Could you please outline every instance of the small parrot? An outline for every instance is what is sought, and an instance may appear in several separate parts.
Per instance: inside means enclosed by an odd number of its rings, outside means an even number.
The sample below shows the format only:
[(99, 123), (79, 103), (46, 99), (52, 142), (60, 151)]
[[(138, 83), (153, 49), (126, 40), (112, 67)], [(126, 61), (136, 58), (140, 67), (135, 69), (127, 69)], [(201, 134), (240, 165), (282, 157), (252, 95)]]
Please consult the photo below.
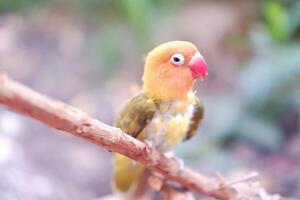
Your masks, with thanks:
[[(121, 113), (115, 125), (123, 131), (133, 137), (151, 144), (156, 149), (166, 154), (172, 152), (175, 145), (182, 141), (190, 139), (196, 132), (204, 116), (204, 107), (201, 100), (195, 96), (195, 92), (193, 91), (193, 87), (197, 78), (203, 79), (208, 75), (207, 70), (207, 65), (203, 57), (198, 50), (192, 43), (184, 41), (172, 41), (160, 45), (152, 50), (147, 56), (145, 63), (143, 78), (143, 86), (141, 91), (129, 101)], [(112, 185), (113, 190), (125, 192), (129, 190), (136, 183), (144, 169), (143, 166), (120, 154), (114, 153), (113, 157), (114, 165)]]

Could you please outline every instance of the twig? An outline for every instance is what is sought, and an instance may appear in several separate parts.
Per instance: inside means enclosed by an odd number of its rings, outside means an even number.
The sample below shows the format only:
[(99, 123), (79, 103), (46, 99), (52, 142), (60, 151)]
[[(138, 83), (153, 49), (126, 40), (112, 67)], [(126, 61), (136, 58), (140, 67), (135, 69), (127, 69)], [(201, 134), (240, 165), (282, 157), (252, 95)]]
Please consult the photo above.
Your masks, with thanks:
[(259, 180), (259, 174), (257, 172), (253, 172), (249, 174), (248, 175), (241, 178), (240, 179), (231, 181), (226, 183), (226, 185), (235, 185), (239, 183), (246, 182), (254, 182)]
[(191, 191), (187, 190), (183, 190), (177, 189), (168, 185), (164, 185), (161, 191), (161, 193), (165, 200), (195, 200), (195, 198)]
[(159, 177), (155, 176), (157, 175), (152, 175), (148, 178), (148, 182), (150, 186), (154, 191), (158, 192), (162, 195), (165, 200), (195, 200), (195, 198), (191, 191), (187, 190), (188, 189), (176, 187), (170, 184)]
[(151, 172), (149, 170), (145, 169), (142, 173), (137, 183), (133, 189), (132, 191), (128, 192), (128, 200), (146, 199), (151, 199), (151, 194), (149, 190), (148, 182), (147, 182), (149, 175), (150, 177)]

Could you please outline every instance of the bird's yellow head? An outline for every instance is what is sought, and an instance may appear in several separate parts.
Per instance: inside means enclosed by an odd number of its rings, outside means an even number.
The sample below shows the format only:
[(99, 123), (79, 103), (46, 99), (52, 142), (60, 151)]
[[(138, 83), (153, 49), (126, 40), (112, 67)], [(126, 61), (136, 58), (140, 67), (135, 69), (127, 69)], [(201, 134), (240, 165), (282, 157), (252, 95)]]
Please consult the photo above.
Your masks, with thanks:
[(190, 91), (192, 91), (195, 80), (198, 78), (204, 79), (207, 75), (207, 68), (206, 63), (204, 59), (197, 49), (192, 43), (183, 41), (171, 41), (173, 42), (168, 42), (161, 45), (152, 50), (147, 56), (145, 66), (143, 78), (143, 90), (145, 94), (152, 98), (160, 100), (171, 100), (176, 99), (187, 100), (187, 96)]

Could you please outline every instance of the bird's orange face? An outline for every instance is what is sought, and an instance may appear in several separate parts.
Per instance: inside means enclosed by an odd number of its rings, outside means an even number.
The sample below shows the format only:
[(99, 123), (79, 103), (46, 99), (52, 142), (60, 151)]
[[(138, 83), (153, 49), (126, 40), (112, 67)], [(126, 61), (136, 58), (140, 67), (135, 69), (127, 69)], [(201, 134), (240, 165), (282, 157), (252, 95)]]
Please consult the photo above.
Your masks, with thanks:
[(155, 99), (164, 100), (170, 100), (177, 99), (186, 100), (189, 92), (192, 91), (195, 80), (198, 78), (204, 79), (207, 75), (207, 67), (205, 61), (201, 55), (198, 50), (192, 43), (181, 41), (173, 41), (161, 45), (157, 47), (149, 53), (146, 60), (143, 78), (144, 85), (143, 86), (143, 91), (149, 96)]

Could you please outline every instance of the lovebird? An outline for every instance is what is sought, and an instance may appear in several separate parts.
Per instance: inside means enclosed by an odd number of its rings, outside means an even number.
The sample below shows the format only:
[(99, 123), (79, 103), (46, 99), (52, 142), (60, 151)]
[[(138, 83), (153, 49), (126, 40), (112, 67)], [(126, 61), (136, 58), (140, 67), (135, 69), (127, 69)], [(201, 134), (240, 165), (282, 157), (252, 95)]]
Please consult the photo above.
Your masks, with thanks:
[[(116, 122), (115, 126), (131, 136), (140, 140), (148, 142), (157, 150), (167, 154), (173, 151), (176, 144), (189, 139), (193, 137), (201, 123), (204, 115), (204, 107), (202, 102), (195, 94), (193, 88), (195, 83), (198, 78), (202, 80), (208, 75), (207, 70), (207, 64), (195, 45), (186, 41), (172, 41), (160, 45), (152, 50), (147, 56), (145, 63), (143, 77), (142, 76), (143, 85), (142, 90), (129, 101), (125, 106)], [(114, 152), (113, 157), (114, 166), (112, 184), (113, 190), (124, 192), (130, 190), (137, 182), (144, 169), (143, 166), (120, 154)]]

